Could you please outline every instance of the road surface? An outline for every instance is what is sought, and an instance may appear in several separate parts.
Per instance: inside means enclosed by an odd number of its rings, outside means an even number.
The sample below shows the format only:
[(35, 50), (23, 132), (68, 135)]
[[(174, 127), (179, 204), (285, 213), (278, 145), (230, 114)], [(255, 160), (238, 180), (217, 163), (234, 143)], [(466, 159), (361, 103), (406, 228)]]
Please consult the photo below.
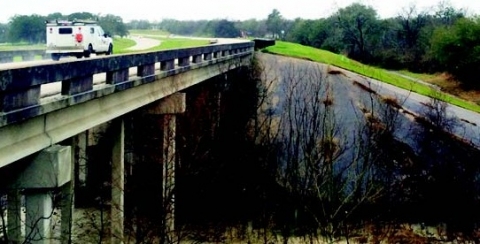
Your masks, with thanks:
[[(297, 91), (304, 92), (304, 96), (297, 99), (302, 103), (306, 97), (319, 87), (319, 96), (324, 96), (328, 93), (335, 109), (335, 117), (339, 118), (337, 123), (351, 131), (360, 121), (364, 120), (365, 110), (379, 109), (383, 104), (382, 97), (394, 98), (401, 107), (402, 115), (398, 125), (397, 138), (408, 138), (412, 136), (412, 116), (403, 111), (408, 111), (418, 115), (424, 115), (428, 109), (427, 105), (432, 102), (431, 98), (421, 95), (339, 68), (304, 60), (259, 53), (259, 59), (264, 66), (267, 79), (276, 81), (271, 91), (274, 95), (273, 104), (277, 104), (275, 112), (280, 116), (288, 95), (292, 90), (292, 80), (301, 79), (302, 83), (297, 84)], [(446, 116), (452, 118), (455, 122), (451, 131), (458, 136), (474, 144), (480, 148), (480, 114), (454, 105), (447, 105)], [(337, 74), (329, 74), (329, 70), (338, 70)], [(321, 97), (322, 101), (327, 99)], [(368, 92), (370, 88), (373, 92)]]
[(129, 39), (131, 39), (136, 42), (136, 45), (126, 49), (129, 50), (144, 50), (152, 48), (157, 46), (161, 44), (161, 41), (156, 39), (148, 38), (144, 38), (140, 36), (130, 36)]

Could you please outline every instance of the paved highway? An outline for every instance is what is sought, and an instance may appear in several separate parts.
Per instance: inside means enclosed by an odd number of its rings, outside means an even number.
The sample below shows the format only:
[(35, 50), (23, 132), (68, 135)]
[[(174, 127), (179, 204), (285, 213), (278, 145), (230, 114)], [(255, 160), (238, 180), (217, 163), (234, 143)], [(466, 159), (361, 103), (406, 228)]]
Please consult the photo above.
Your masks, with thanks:
[[(420, 115), (424, 115), (427, 110), (426, 104), (431, 102), (430, 98), (372, 79), (338, 68), (303, 60), (259, 53), (260, 60), (264, 64), (268, 79), (276, 81), (271, 91), (274, 95), (274, 103), (278, 105), (275, 112), (279, 115), (283, 113), (281, 106), (285, 100), (289, 91), (291, 91), (292, 80), (302, 79), (302, 83), (297, 84), (297, 89), (305, 93), (298, 101), (302, 102), (306, 97), (318, 88), (319, 83), (321, 87), (320, 96), (324, 96), (325, 92), (329, 91), (335, 110), (335, 115), (338, 119), (337, 123), (345, 127), (346, 131), (353, 132), (355, 127), (364, 116), (363, 108), (370, 111), (372, 107), (380, 108), (383, 102), (375, 95), (359, 87), (358, 82), (370, 88), (383, 97), (395, 98), (404, 109)], [(480, 147), (480, 114), (450, 104), (447, 108), (447, 116), (456, 119), (452, 132)], [(401, 116), (397, 136), (406, 139), (411, 138), (413, 125), (411, 116)], [(340, 70), (339, 74), (329, 74), (329, 69)]]

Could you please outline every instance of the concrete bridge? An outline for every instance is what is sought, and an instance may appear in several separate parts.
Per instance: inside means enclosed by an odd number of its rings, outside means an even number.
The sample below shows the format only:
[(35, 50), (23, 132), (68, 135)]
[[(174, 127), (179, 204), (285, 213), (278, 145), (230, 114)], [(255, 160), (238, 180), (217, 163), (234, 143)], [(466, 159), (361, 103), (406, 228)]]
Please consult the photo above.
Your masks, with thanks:
[[(61, 191), (62, 197), (59, 242), (70, 243), (72, 233), (71, 222), (74, 195), (74, 183), (83, 184), (86, 176), (81, 169), (86, 166), (86, 147), (90, 140), (91, 131), (107, 122), (114, 133), (113, 144), (109, 152), (111, 156), (111, 198), (109, 216), (111, 243), (123, 243), (125, 146), (125, 115), (137, 109), (152, 115), (158, 115), (163, 124), (163, 161), (164, 173), (162, 178), (165, 196), (172, 194), (170, 186), (174, 179), (174, 164), (175, 150), (175, 114), (185, 111), (185, 95), (182, 90), (241, 66), (248, 65), (254, 53), (254, 42), (246, 41), (235, 43), (210, 45), (200, 47), (121, 55), (103, 56), (86, 59), (23, 65), (14, 68), (0, 69), (0, 196), (6, 193), (0, 204), (1, 210), (6, 204), (6, 213), (0, 222), (0, 237), (7, 235), (10, 243), (50, 243), (53, 234), (51, 228), (54, 210), (52, 191)], [(173, 199), (165, 205), (169, 208), (166, 227), (173, 228)]]

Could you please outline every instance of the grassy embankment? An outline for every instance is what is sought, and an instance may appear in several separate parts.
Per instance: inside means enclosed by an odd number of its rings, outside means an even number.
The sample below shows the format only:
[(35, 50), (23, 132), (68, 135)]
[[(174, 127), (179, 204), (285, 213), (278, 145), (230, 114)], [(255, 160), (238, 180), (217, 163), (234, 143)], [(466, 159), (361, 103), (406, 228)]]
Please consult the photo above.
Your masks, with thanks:
[[(377, 80), (427, 96), (436, 98), (454, 105), (477, 112), (480, 112), (480, 106), (474, 103), (446, 93), (434, 90), (430, 86), (413, 81), (396, 74), (383, 69), (363, 64), (354, 60), (349, 59), (345, 56), (336, 54), (331, 52), (293, 43), (277, 41), (275, 46), (268, 47), (264, 49), (264, 52), (281, 55), (305, 59), (330, 65), (339, 67)], [(402, 74), (413, 78), (424, 79), (432, 76), (412, 73), (405, 71), (401, 71)]]
[(127, 50), (128, 48), (136, 45), (136, 42), (133, 40), (126, 38), (120, 38), (116, 37), (113, 41), (113, 53), (116, 54), (128, 52)]

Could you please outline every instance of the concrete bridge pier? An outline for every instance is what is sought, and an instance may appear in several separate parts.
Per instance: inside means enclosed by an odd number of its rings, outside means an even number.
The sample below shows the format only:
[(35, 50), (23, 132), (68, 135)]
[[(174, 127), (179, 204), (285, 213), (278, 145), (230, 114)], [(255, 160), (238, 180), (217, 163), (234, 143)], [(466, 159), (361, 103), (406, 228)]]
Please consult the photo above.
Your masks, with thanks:
[[(85, 197), (87, 189), (88, 167), (87, 149), (88, 143), (88, 137), (89, 131), (84, 131), (71, 138), (72, 142), (72, 158), (74, 162), (75, 169), (74, 176), (72, 179), (73, 185), (75, 189), (75, 194), (80, 197)], [(82, 204), (75, 197), (75, 206), (81, 206)]]
[(8, 203), (7, 208), (7, 230), (8, 240), (12, 243), (21, 243), (22, 236), (21, 229), (21, 197), (22, 197), (19, 189), (12, 189), (8, 191), (7, 199)]
[(110, 224), (111, 228), (111, 244), (124, 243), (124, 201), (125, 171), (124, 157), (125, 143), (124, 139), (125, 135), (124, 122), (123, 118), (119, 118), (113, 121), (114, 134), (115, 136), (112, 151), (112, 157), (111, 164), (112, 162), (111, 195)]
[(163, 131), (162, 136), (163, 140), (162, 151), (162, 163), (163, 171), (162, 180), (163, 220), (164, 232), (168, 243), (172, 242), (175, 238), (174, 234), (175, 228), (174, 214), (175, 210), (175, 167), (177, 159), (176, 158), (176, 145), (175, 141), (176, 135), (176, 114), (185, 113), (186, 105), (185, 93), (176, 93), (158, 102), (147, 107), (146, 112), (149, 115), (158, 116), (159, 124), (163, 125)]
[[(7, 213), (8, 222), (7, 229), (11, 243), (22, 243), (21, 239), (24, 239), (26, 243), (38, 244), (49, 243), (53, 236), (52, 231), (52, 224), (55, 214), (54, 197), (53, 193), (55, 189), (59, 189), (71, 181), (72, 172), (71, 147), (67, 146), (54, 145), (45, 149), (34, 156), (31, 162), (27, 165), (10, 186), (10, 192), (7, 198), (8, 202)], [(21, 219), (21, 189), (25, 198), (25, 233), (24, 238), (21, 237), (22, 228)], [(71, 204), (59, 208), (72, 208)], [(67, 226), (71, 223), (61, 222), (61, 225)]]
[(51, 192), (47, 189), (25, 189), (25, 207), (26, 211), (25, 218), (25, 239), (27, 243), (48, 243), (52, 237), (51, 229), (52, 219), (54, 215), (53, 198)]

